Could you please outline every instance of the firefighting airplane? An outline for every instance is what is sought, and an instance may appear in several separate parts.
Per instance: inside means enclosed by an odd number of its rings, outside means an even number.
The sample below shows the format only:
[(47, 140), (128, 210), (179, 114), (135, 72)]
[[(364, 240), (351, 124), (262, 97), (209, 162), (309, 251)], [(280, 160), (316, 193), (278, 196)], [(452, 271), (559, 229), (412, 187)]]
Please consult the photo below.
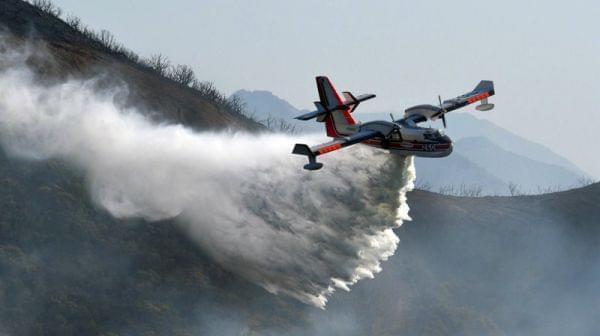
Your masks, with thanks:
[(308, 170), (317, 170), (323, 167), (322, 163), (316, 161), (317, 156), (359, 143), (378, 148), (386, 149), (393, 153), (407, 156), (411, 155), (423, 157), (444, 157), (449, 155), (453, 150), (452, 140), (439, 129), (419, 127), (419, 123), (429, 120), (434, 121), (440, 118), (446, 128), (445, 114), (449, 112), (479, 101), (482, 102), (475, 109), (482, 111), (487, 111), (493, 108), (494, 104), (488, 103), (488, 97), (495, 94), (493, 81), (481, 81), (472, 91), (452, 99), (442, 101), (438, 95), (439, 106), (429, 105), (418, 105), (406, 109), (402, 119), (389, 121), (379, 120), (362, 123), (357, 123), (351, 115), (361, 102), (374, 98), (375, 94), (367, 94), (355, 96), (349, 92), (343, 92), (344, 100), (342, 100), (329, 79), (324, 76), (318, 76), (316, 80), (320, 101), (314, 103), (318, 110), (295, 117), (300, 120), (309, 120), (315, 118), (319, 122), (324, 122), (327, 136), (334, 138), (333, 141), (311, 147), (305, 144), (296, 144), (292, 153), (307, 156), (310, 162), (303, 167)]

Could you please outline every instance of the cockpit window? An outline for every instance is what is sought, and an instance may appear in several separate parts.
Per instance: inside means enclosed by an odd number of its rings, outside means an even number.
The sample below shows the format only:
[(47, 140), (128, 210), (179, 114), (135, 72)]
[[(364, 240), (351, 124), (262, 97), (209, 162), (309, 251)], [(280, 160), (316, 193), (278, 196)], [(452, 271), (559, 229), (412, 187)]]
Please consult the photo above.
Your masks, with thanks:
[(443, 137), (443, 135), (442, 131), (438, 130), (436, 130), (434, 131), (429, 133), (425, 133), (424, 136), (425, 139), (430, 140), (437, 140)]

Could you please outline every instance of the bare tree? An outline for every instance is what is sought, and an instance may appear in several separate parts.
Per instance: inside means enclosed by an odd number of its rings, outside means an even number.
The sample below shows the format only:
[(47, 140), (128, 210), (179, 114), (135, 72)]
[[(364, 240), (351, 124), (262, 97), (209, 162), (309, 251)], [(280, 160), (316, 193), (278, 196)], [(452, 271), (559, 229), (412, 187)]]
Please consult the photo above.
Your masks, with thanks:
[(522, 193), (520, 190), (519, 186), (515, 183), (511, 181), (508, 184), (509, 191), (511, 196), (515, 196), (522, 195)]
[(168, 74), (168, 70), (170, 67), (170, 62), (167, 57), (164, 56), (160, 54), (154, 54), (145, 60), (144, 59), (144, 64), (151, 68), (160, 75), (166, 77)]
[(99, 40), (95, 31), (94, 31), (90, 28), (87, 26), (82, 26), (81, 31), (82, 34), (88, 38), (92, 40), (97, 41)]
[(274, 122), (275, 124), (275, 119), (270, 115), (268, 116), (264, 120), (260, 120), (259, 122), (269, 129), (272, 130), (273, 128)]
[(69, 15), (66, 19), (66, 23), (74, 29), (80, 32), (82, 32), (81, 27), (82, 24), (80, 18), (74, 15)]
[(296, 134), (296, 126), (291, 124), (291, 123), (286, 122), (284, 119), (280, 119), (279, 122), (279, 127), (278, 131), (282, 133), (291, 134), (291, 135)]
[(482, 187), (478, 185), (470, 185), (462, 184), (458, 187), (453, 185), (449, 185), (440, 187), (438, 191), (440, 194), (452, 196), (469, 197), (482, 197)]
[(44, 12), (57, 18), (59, 18), (62, 14), (62, 9), (55, 5), (50, 1), (48, 0), (34, 0), (30, 2), (30, 3), (37, 8)]
[(124, 49), (123, 51), (122, 49), (122, 54), (128, 59), (133, 62), (138, 64), (142, 62), (140, 62), (140, 57), (134, 52), (130, 50), (126, 49)]
[(482, 193), (482, 187), (477, 185), (468, 186), (463, 184), (461, 184), (461, 186), (459, 190), (459, 195), (457, 196), (476, 197), (480, 197)]
[(454, 185), (445, 185), (447, 186), (442, 186), (438, 189), (438, 193), (439, 193), (443, 195), (454, 195), (455, 193), (455, 189)]
[(226, 97), (211, 86), (213, 89), (213, 98), (217, 103), (221, 105), (225, 108), (233, 112), (243, 116), (249, 119), (254, 120), (253, 116), (249, 115), (246, 109), (246, 105), (238, 96), (234, 96), (228, 99)]
[[(113, 35), (108, 30), (102, 30), (97, 32), (82, 23), (80, 19), (74, 15), (70, 15), (65, 19), (65, 23), (92, 41), (105, 48), (112, 53), (127, 59), (143, 67), (151, 69), (158, 75), (175, 81), (183, 85), (188, 86), (196, 90), (199, 95), (212, 102), (220, 108), (243, 116), (248, 119), (256, 121), (254, 117), (247, 114), (244, 104), (240, 101), (235, 99), (229, 99), (215, 88), (213, 83), (198, 81), (191, 67), (185, 65), (171, 66), (169, 59), (161, 54), (154, 54), (147, 58), (142, 59), (135, 53), (119, 43)], [(59, 19), (63, 11), (49, 0), (26, 0), (40, 10)], [(295, 127), (282, 120), (272, 126), (277, 127), (279, 131), (290, 132), (295, 132)]]
[(578, 183), (580, 187), (582, 187), (590, 185), (597, 182), (597, 181), (590, 177), (585, 175), (581, 175), (578, 179)]
[(194, 72), (190, 66), (184, 65), (178, 65), (172, 68), (170, 75), (171, 78), (177, 82), (185, 86), (190, 86), (197, 81)]
[[(273, 115), (268, 115), (267, 118), (257, 121), (264, 125), (268, 129), (274, 132), (284, 133), (289, 134), (296, 134), (296, 130), (295, 126), (283, 119), (278, 119), (272, 116)], [(253, 117), (249, 116), (244, 113), (248, 118), (253, 119)]]
[(216, 100), (220, 95), (220, 94), (212, 82), (204, 81), (205, 82), (195, 81), (192, 85), (192, 87), (198, 91), (203, 97), (210, 99), (214, 99)]
[[(254, 117), (247, 114), (244, 104), (239, 101), (229, 99), (215, 88), (211, 82), (202, 82), (197, 80), (193, 71), (189, 66), (185, 65), (171, 66), (170, 62), (167, 57), (160, 54), (154, 54), (147, 58), (142, 59), (135, 53), (119, 43), (113, 35), (108, 30), (102, 30), (97, 32), (82, 23), (80, 19), (74, 15), (69, 15), (64, 22), (84, 36), (114, 54), (129, 60), (143, 67), (151, 69), (158, 75), (175, 81), (183, 85), (193, 88), (199, 95), (212, 102), (220, 108), (245, 117), (245, 118), (256, 121)], [(49, 0), (25, 0), (41, 11), (59, 19), (63, 11)], [(278, 127), (280, 131), (291, 132), (296, 131), (293, 126), (282, 121), (277, 125), (273, 125), (273, 127)]]
[(104, 46), (112, 51), (116, 51), (118, 48), (118, 44), (115, 38), (109, 31), (105, 30), (101, 30), (99, 34), (98, 33), (99, 42), (103, 44)]
[(427, 191), (431, 191), (433, 187), (431, 184), (431, 183), (417, 179), (415, 183), (415, 188), (421, 190)]

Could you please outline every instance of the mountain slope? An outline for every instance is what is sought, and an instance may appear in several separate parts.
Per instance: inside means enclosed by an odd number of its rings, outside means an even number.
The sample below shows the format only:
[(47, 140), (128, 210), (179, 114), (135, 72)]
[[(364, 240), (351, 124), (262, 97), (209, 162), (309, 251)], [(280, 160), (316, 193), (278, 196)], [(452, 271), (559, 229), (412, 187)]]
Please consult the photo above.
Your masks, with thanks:
[[(263, 328), (271, 326), (290, 326), (303, 319), (302, 309), (297, 308), (291, 317), (291, 307), (301, 305), (281, 297), (270, 296), (262, 289), (222, 269), (209, 258), (171, 221), (154, 222), (117, 220), (92, 205), (83, 177), (61, 162), (27, 163), (10, 160), (0, 151), (0, 297), (0, 333), (11, 335), (81, 335), (150, 334), (189, 335), (201, 331), (208, 323), (203, 320), (220, 319), (235, 313), (237, 318), (245, 324), (259, 325)], [(268, 306), (263, 305), (266, 298)]]
[(294, 117), (298, 116), (298, 112), (302, 113), (285, 100), (278, 97), (269, 91), (261, 90), (247, 91), (249, 90), (238, 90), (230, 96), (233, 97), (237, 97), (243, 101), (248, 107), (250, 113), (254, 113), (261, 118), (265, 118), (269, 116), (276, 118), (280, 118), (291, 121)]
[[(585, 188), (537, 196), (468, 198), (443, 196), (421, 191), (410, 193), (409, 200), (413, 221), (405, 224), (398, 231), (401, 241), (395, 256), (383, 266), (385, 270), (372, 281), (360, 284), (351, 292), (335, 296), (329, 306), (330, 311), (342, 311), (347, 320), (357, 320), (358, 334), (387, 335), (407, 334), (454, 335), (563, 335), (567, 334), (594, 335), (600, 332), (596, 319), (600, 298), (600, 183)], [(320, 321), (327, 325), (328, 317)]]
[(150, 69), (128, 59), (121, 54), (113, 52), (97, 42), (85, 36), (62, 21), (43, 12), (23, 1), (17, 0), (3, 0), (0, 4), (0, 34), (6, 39), (7, 47), (31, 44), (45, 49), (48, 55), (37, 53), (30, 56), (28, 62), (31, 67), (36, 68), (41, 80), (60, 80), (72, 77), (97, 77), (101, 79), (99, 86), (108, 87), (126, 83), (130, 92), (123, 100), (123, 104), (145, 108), (140, 109), (156, 120), (185, 124), (198, 129), (244, 128), (256, 130), (264, 128), (236, 112), (223, 106), (211, 97), (204, 97), (195, 90), (158, 75)]
[(484, 168), (488, 172), (502, 180), (506, 184), (512, 182), (519, 186), (521, 192), (530, 193), (541, 193), (545, 188), (556, 189), (566, 189), (581, 185), (579, 181), (580, 177), (569, 170), (560, 166), (540, 162), (521, 155), (510, 152), (503, 149), (484, 137), (472, 137), (470, 138), (462, 138), (455, 143), (455, 148), (456, 152), (468, 157), (470, 161)]
[(586, 175), (581, 169), (565, 158), (555, 153), (549, 148), (543, 145), (528, 140), (486, 120), (480, 119), (468, 113), (458, 113), (448, 117), (449, 124), (448, 133), (456, 140), (469, 137), (485, 137), (505, 150), (534, 160), (540, 162), (565, 168), (578, 176)]
[(350, 335), (437, 334), (443, 335), (562, 334), (594, 334), (598, 332), (593, 313), (599, 305), (600, 263), (600, 185), (543, 196), (466, 198), (444, 196), (417, 190), (409, 194), (412, 220), (396, 230), (401, 240), (400, 246), (375, 279), (359, 283), (349, 293), (340, 292), (333, 296), (325, 311), (274, 295), (227, 272), (212, 262), (170, 221), (154, 223), (116, 220), (91, 205), (83, 178), (59, 162), (22, 163), (0, 156), (0, 282), (0, 326), (9, 334), (173, 334), (177, 335), (239, 333), (310, 335), (346, 334)]

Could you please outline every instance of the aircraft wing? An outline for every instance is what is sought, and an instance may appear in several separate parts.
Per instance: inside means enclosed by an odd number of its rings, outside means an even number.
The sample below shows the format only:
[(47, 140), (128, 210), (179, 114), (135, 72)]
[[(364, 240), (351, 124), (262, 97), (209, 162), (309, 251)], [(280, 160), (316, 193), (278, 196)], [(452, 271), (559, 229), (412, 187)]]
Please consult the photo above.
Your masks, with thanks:
[(478, 84), (474, 90), (470, 92), (454, 98), (448, 100), (444, 100), (441, 107), (445, 112), (449, 112), (468, 105), (473, 103), (487, 99), (489, 97), (494, 95), (495, 93), (493, 81), (483, 80)]
[(332, 141), (311, 147), (305, 144), (296, 144), (292, 152), (294, 154), (305, 155), (309, 158), (309, 163), (303, 167), (308, 170), (315, 170), (320, 169), (323, 165), (322, 163), (316, 162), (316, 157), (323, 154), (356, 144), (369, 139), (382, 136), (380, 132), (364, 130), (350, 136), (338, 138)]
[(445, 114), (449, 112), (463, 107), (476, 102), (481, 101), (481, 104), (476, 107), (477, 110), (486, 111), (492, 109), (495, 105), (488, 103), (488, 97), (495, 95), (494, 85), (492, 81), (482, 80), (472, 91), (457, 97), (440, 102), (439, 106), (429, 105), (419, 105), (411, 107), (405, 110), (404, 118), (397, 122), (413, 125), (428, 120), (436, 120), (441, 117), (446, 127)]

